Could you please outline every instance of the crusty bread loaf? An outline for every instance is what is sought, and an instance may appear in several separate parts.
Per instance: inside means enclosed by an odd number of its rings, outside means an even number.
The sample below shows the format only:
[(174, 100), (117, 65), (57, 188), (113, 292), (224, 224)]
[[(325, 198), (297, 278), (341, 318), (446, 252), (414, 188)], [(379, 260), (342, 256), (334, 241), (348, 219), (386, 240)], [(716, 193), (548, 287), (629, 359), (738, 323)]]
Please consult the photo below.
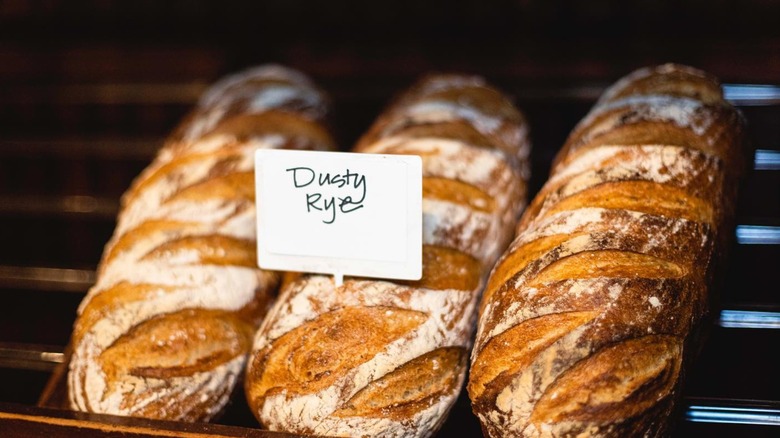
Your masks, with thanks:
[(701, 327), (708, 314), (713, 275), (731, 231), (736, 184), (743, 160), (743, 122), (739, 112), (723, 100), (720, 86), (712, 76), (685, 66), (669, 64), (638, 70), (613, 85), (575, 129), (554, 161), (549, 179), (522, 216), (515, 241), (494, 267), (483, 295), (468, 384), (469, 395), (486, 437), (632, 436), (663, 436), (670, 430), (685, 371), (696, 352)]
[(529, 146), (523, 115), (500, 93), (478, 77), (459, 75), (435, 75), (422, 79), (393, 103), (357, 144), (356, 152), (421, 155), (423, 162), (423, 278), (418, 281), (384, 281), (348, 277), (340, 288), (329, 277), (317, 275), (299, 277), (284, 288), (257, 335), (248, 365), (245, 390), (253, 413), (269, 429), (334, 436), (430, 436), (439, 428), (462, 388), (475, 324), (477, 302), (489, 269), (508, 244), (525, 197)]
[(80, 305), (71, 341), (72, 349), (68, 379), (70, 403), (74, 410), (187, 421), (208, 420), (221, 411), (243, 370), (253, 335), (277, 290), (278, 274), (256, 269), (253, 154), (256, 148), (334, 149), (334, 144), (324, 124), (326, 102), (323, 94), (301, 73), (279, 66), (270, 65), (249, 69), (226, 78), (213, 85), (123, 197), (115, 233), (106, 246), (98, 270), (97, 280)]

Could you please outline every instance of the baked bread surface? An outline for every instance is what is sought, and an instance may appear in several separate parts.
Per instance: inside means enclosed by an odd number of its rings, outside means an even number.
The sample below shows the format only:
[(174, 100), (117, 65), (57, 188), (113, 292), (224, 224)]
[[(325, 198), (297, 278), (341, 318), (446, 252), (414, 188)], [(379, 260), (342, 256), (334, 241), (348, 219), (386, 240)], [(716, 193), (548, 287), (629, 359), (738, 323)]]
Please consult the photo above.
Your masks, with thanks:
[(98, 268), (97, 280), (80, 305), (71, 340), (72, 350), (68, 378), (70, 406), (81, 411), (184, 421), (208, 421), (221, 411), (242, 374), (254, 333), (275, 295), (280, 275), (257, 268), (255, 244), (254, 151), (259, 148), (335, 149), (325, 124), (327, 97), (302, 73), (282, 66), (264, 65), (227, 76), (208, 89), (196, 107), (171, 135), (154, 159), (123, 196), (114, 234), (106, 246)]
[(512, 238), (513, 229), (525, 199), (529, 146), (524, 118), (502, 93), (477, 76), (440, 74), (421, 79), (392, 103), (356, 145), (355, 152), (420, 155), (423, 163), (423, 275), (420, 281), (388, 281), (349, 277), (338, 288), (328, 276), (306, 275), (290, 280), (258, 332), (248, 366), (245, 391), (254, 414), (268, 429), (316, 435), (390, 437), (431, 436), (440, 426), (462, 389), (476, 320), (476, 305), (489, 269)]
[(549, 179), (528, 207), (518, 225), (516, 238), (494, 267), (480, 305), (478, 330), (471, 358), (468, 392), (486, 437), (596, 437), (661, 436), (669, 433), (688, 364), (694, 359), (710, 310), (717, 268), (722, 265), (731, 228), (736, 191), (744, 155), (743, 119), (723, 98), (719, 83), (710, 74), (685, 66), (669, 64), (636, 70), (613, 85), (574, 129), (553, 163)]

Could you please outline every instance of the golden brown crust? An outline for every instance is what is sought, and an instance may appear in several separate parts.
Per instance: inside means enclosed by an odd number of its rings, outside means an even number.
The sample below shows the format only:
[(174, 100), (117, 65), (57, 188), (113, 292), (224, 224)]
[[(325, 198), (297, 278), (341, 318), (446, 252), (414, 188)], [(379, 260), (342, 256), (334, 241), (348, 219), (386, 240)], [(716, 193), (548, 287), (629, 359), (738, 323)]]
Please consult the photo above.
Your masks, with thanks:
[(661, 65), (639, 69), (623, 77), (602, 94), (599, 100), (599, 104), (629, 96), (650, 95), (665, 95), (677, 97), (687, 97), (699, 100), (707, 104), (714, 103), (721, 103), (723, 99), (723, 93), (718, 79), (714, 76), (701, 70), (682, 65), (669, 63)]
[(292, 394), (314, 393), (330, 385), (342, 374), (336, 370), (347, 370), (365, 362), (385, 348), (386, 344), (394, 341), (414, 330), (425, 321), (426, 315), (420, 312), (381, 306), (368, 307), (352, 307), (323, 314), (316, 319), (300, 326), (284, 334), (255, 356), (263, 358), (251, 371), (250, 378), (257, 376), (257, 381), (253, 383), (253, 404), (262, 405), (264, 398), (271, 394), (281, 392)]
[(275, 295), (279, 274), (257, 269), (254, 224), (255, 201), (253, 167), (254, 150), (259, 147), (333, 149), (333, 142), (324, 126), (324, 98), (302, 74), (279, 66), (264, 66), (227, 77), (212, 87), (182, 125), (173, 133), (153, 161), (123, 195), (117, 227), (104, 252), (96, 282), (80, 306), (72, 338), (74, 352), (70, 363), (69, 392), (72, 408), (85, 411), (163, 419), (202, 421), (211, 419), (224, 407), (241, 373), (255, 331)]
[(418, 288), (437, 290), (459, 289), (470, 290), (475, 290), (479, 288), (483, 273), (480, 261), (469, 255), (451, 248), (432, 245), (423, 245), (422, 253), (423, 259), (423, 274), (421, 279), (416, 281), (397, 281), (397, 283), (409, 285)]
[(476, 315), (476, 304), (489, 269), (510, 240), (515, 222), (525, 200), (528, 148), (523, 117), (503, 95), (476, 76), (442, 75), (423, 78), (395, 101), (360, 140), (354, 150), (368, 153), (413, 154), (423, 157), (423, 275), (420, 281), (382, 281), (349, 277), (341, 287), (336, 287), (330, 278), (319, 276), (287, 276), (279, 299), (258, 333), (248, 365), (246, 388), (249, 405), (263, 425), (273, 430), (341, 436), (429, 436), (435, 433), (462, 388)]
[(516, 239), (496, 264), (481, 302), (477, 336), (472, 354), (468, 391), (486, 436), (662, 436), (669, 430), (672, 410), (679, 396), (684, 367), (691, 361), (698, 333), (708, 312), (708, 292), (712, 284), (712, 271), (725, 247), (744, 145), (741, 116), (723, 100), (718, 84), (710, 75), (684, 66), (667, 65), (635, 71), (614, 85), (575, 129), (556, 158), (549, 178), (520, 220)]
[(397, 368), (393, 371), (367, 385), (353, 396), (342, 408), (334, 412), (333, 416), (344, 417), (364, 417), (391, 418), (401, 421), (413, 415), (426, 405), (459, 389), (460, 381), (457, 370), (465, 366), (467, 358), (466, 349), (458, 347), (445, 347), (430, 352), (416, 358)]

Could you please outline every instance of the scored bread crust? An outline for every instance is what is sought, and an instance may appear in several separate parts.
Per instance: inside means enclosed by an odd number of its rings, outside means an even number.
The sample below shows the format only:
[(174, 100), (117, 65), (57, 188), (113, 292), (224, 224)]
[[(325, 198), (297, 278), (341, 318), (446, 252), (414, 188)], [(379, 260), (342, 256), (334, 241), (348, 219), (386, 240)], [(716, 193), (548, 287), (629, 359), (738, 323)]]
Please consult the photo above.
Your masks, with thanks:
[(608, 89), (588, 115), (576, 126), (553, 163), (549, 179), (525, 211), (517, 227), (517, 237), (495, 265), (480, 303), (478, 329), (471, 359), (468, 392), (486, 437), (630, 436), (663, 436), (670, 431), (686, 368), (695, 356), (710, 309), (716, 269), (723, 261), (732, 222), (737, 183), (744, 160), (744, 122), (738, 111), (723, 100), (720, 84), (710, 75), (686, 66), (667, 64), (634, 71)]
[(68, 378), (70, 406), (83, 411), (184, 421), (208, 421), (221, 411), (241, 376), (254, 333), (274, 297), (279, 280), (277, 273), (257, 269), (255, 244), (254, 151), (259, 148), (336, 149), (325, 124), (327, 101), (323, 93), (303, 74), (283, 66), (265, 65), (227, 76), (208, 89), (196, 107), (171, 135), (148, 167), (135, 180), (123, 197), (114, 234), (105, 247), (98, 269), (97, 280), (80, 304), (71, 341), (72, 349)]
[(423, 78), (393, 102), (358, 142), (355, 152), (420, 155), (423, 162), (423, 275), (420, 281), (389, 281), (348, 277), (339, 288), (328, 276), (308, 275), (289, 280), (256, 336), (247, 369), (245, 389), (250, 407), (260, 422), (268, 429), (331, 436), (377, 436), (390, 437), (429, 436), (436, 432), (462, 389), (476, 320), (476, 305), (489, 269), (511, 239), (515, 223), (525, 201), (529, 148), (525, 119), (503, 94), (476, 76), (439, 74)]

